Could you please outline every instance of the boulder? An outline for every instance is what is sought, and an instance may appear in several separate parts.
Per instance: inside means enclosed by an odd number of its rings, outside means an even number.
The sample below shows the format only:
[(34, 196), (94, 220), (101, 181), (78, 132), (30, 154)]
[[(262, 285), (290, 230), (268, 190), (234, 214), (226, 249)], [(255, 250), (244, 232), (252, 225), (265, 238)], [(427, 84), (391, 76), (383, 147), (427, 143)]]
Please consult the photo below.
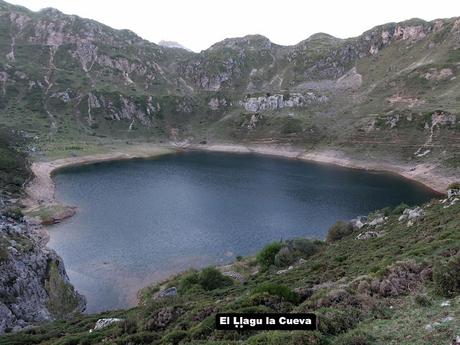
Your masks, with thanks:
[(158, 294), (158, 298), (162, 298), (173, 297), (177, 296), (177, 288), (175, 287), (172, 287), (168, 288), (159, 292)]
[(226, 272), (222, 272), (222, 274), (240, 282), (245, 282), (246, 280), (240, 273), (233, 271), (224, 271)]
[(403, 214), (399, 217), (398, 221), (403, 221), (408, 220), (408, 226), (409, 226), (415, 223), (413, 222), (419, 218), (424, 216), (425, 212), (423, 208), (416, 206), (418, 207), (416, 207), (412, 209), (408, 208), (404, 210)]
[(449, 189), (447, 192), (448, 198), (460, 197), (460, 189)]
[(92, 328), (89, 332), (97, 331), (107, 327), (115, 323), (117, 323), (123, 321), (123, 319), (117, 318), (101, 318), (103, 319), (98, 319), (93, 329)]
[(353, 228), (360, 229), (366, 225), (368, 224), (368, 218), (364, 216), (358, 216), (357, 218), (350, 220), (351, 225), (352, 223)]
[(361, 233), (356, 237), (356, 239), (361, 240), (365, 240), (373, 238), (377, 238), (383, 236), (383, 234), (378, 232), (372, 231), (365, 231), (367, 232)]
[(369, 226), (375, 226), (379, 225), (384, 224), (384, 223), (386, 219), (382, 216), (381, 216), (379, 217), (378, 217), (372, 220), (369, 224)]

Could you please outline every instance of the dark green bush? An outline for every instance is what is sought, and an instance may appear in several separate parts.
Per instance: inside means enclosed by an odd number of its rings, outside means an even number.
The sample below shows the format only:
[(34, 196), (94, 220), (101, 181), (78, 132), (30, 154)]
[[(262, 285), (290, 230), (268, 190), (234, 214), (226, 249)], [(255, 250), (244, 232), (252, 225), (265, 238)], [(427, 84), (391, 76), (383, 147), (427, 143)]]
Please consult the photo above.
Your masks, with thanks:
[(2, 241), (1, 237), (0, 240), (0, 262), (5, 261), (8, 259), (9, 252), (8, 251), (7, 247), (8, 243), (6, 241)]
[(233, 282), (231, 278), (223, 275), (220, 271), (213, 267), (208, 267), (199, 272), (195, 270), (191, 270), (185, 274), (179, 283), (179, 288), (181, 292), (189, 292), (195, 289), (213, 290), (219, 288), (232, 285)]
[(207, 337), (213, 333), (215, 329), (215, 316), (211, 315), (195, 326), (190, 329), (191, 337), (193, 339), (202, 339)]
[(223, 287), (231, 285), (233, 281), (228, 277), (223, 275), (220, 271), (213, 267), (209, 267), (202, 270), (199, 275), (199, 282), (202, 288), (206, 290), (212, 290)]
[(291, 344), (300, 345), (319, 345), (324, 343), (322, 335), (318, 332), (311, 332), (293, 331), (289, 332), (283, 331), (270, 331), (259, 333), (249, 338), (246, 342), (247, 345), (287, 345)]
[(402, 214), (405, 209), (409, 208), (409, 206), (405, 203), (401, 203), (392, 210), (391, 214), (394, 215), (398, 215)]
[(381, 209), (379, 213), (384, 216), (386, 217), (390, 215), (392, 212), (392, 208), (390, 207), (386, 207), (382, 209)]
[(430, 299), (427, 295), (419, 294), (418, 294), (414, 296), (414, 302), (418, 305), (422, 307), (427, 307), (432, 305), (432, 301)]
[(460, 254), (456, 255), (447, 260), (438, 261), (435, 265), (433, 269), (433, 279), (435, 287), (435, 291), (440, 295), (446, 297), (453, 297), (460, 294)]
[(303, 238), (288, 240), (278, 252), (275, 256), (274, 260), (274, 264), (278, 267), (285, 267), (293, 263), (300, 258), (306, 259), (308, 258), (317, 252), (322, 242)]
[(123, 337), (116, 342), (117, 345), (132, 344), (156, 344), (160, 337), (157, 333), (145, 331), (144, 331)]
[(124, 320), (121, 322), (117, 323), (117, 326), (119, 330), (119, 334), (133, 334), (137, 332), (138, 328), (136, 320), (128, 318), (129, 319)]
[(330, 228), (327, 234), (326, 238), (326, 242), (331, 243), (339, 240), (349, 235), (353, 232), (353, 227), (351, 223), (350, 222), (338, 221)]
[(346, 332), (351, 329), (355, 327), (360, 320), (360, 312), (358, 309), (351, 307), (338, 309), (325, 307), (327, 308), (321, 308), (316, 311), (318, 317), (319, 323), (319, 330), (324, 334), (331, 335), (335, 335)]
[(168, 344), (176, 345), (180, 343), (179, 342), (188, 336), (188, 334), (186, 331), (180, 330), (173, 330), (173, 331), (165, 335), (163, 339), (163, 343)]
[(256, 257), (257, 261), (261, 267), (261, 268), (265, 270), (269, 268), (270, 266), (274, 264), (275, 258), (276, 256), (283, 246), (282, 243), (278, 242), (272, 242), (264, 247), (257, 255)]
[(453, 182), (455, 183), (451, 183), (448, 187), (448, 189), (460, 189), (460, 182)]
[(278, 267), (284, 267), (290, 265), (295, 259), (295, 257), (292, 251), (287, 247), (282, 247), (279, 251), (275, 256), (274, 260), (274, 264)]
[(4, 214), (7, 218), (8, 217), (12, 218), (16, 220), (19, 220), (23, 217), (22, 210), (20, 207), (9, 207), (5, 209)]
[(198, 271), (194, 270), (190, 270), (189, 272), (185, 273), (179, 283), (179, 287), (180, 291), (185, 292), (189, 290), (194, 286), (199, 285), (199, 275)]
[(375, 344), (375, 338), (369, 334), (365, 332), (356, 330), (351, 331), (337, 337), (334, 342), (334, 345), (370, 345)]
[(289, 241), (288, 244), (293, 249), (295, 253), (305, 259), (315, 254), (318, 250), (320, 246), (324, 244), (322, 241), (303, 238), (300, 238)]
[(299, 300), (299, 296), (292, 290), (289, 287), (282, 285), (270, 282), (265, 282), (256, 287), (253, 292), (256, 294), (261, 293), (269, 293), (267, 294), (278, 296), (289, 302), (293, 303), (297, 303)]

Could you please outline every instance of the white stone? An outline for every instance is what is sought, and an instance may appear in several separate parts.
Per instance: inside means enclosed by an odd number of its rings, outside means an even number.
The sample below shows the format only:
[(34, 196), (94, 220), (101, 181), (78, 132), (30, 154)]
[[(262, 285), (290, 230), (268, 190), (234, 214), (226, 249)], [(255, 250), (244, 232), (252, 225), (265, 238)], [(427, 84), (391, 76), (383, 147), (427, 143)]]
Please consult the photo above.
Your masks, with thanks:
[(117, 318), (104, 318), (97, 320), (97, 321), (94, 328), (89, 331), (91, 334), (91, 332), (100, 330), (109, 326), (115, 323), (117, 323), (123, 321), (123, 319)]

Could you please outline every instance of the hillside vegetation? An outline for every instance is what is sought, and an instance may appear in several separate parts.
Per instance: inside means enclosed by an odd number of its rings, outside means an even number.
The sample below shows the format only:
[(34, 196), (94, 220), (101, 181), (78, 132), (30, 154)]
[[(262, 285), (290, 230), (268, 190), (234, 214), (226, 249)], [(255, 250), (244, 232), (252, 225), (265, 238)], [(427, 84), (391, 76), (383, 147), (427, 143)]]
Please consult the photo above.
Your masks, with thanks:
[(142, 39), (128, 30), (115, 30), (94, 21), (67, 15), (53, 9), (32, 12), (24, 8), (0, 2), (0, 126), (21, 131), (21, 135), (30, 139), (32, 152), (40, 150), (52, 155), (56, 152), (69, 155), (92, 151), (115, 140), (173, 143), (177, 144), (237, 142), (275, 145), (288, 144), (307, 150), (334, 148), (349, 155), (371, 160), (378, 159), (433, 168), (450, 175), (458, 174), (460, 88), (459, 68), (460, 58), (460, 19), (454, 18), (427, 22), (417, 19), (377, 26), (355, 38), (339, 39), (326, 34), (316, 34), (293, 46), (278, 46), (259, 34), (226, 39), (199, 53), (157, 45)]
[[(449, 344), (460, 332), (460, 231), (460, 204), (453, 199), (435, 200), (423, 206), (417, 217), (408, 221), (401, 208), (381, 210), (370, 215), (368, 224), (328, 243), (303, 239), (291, 240), (266, 246), (257, 257), (241, 258), (233, 264), (216, 269), (208, 268), (200, 272), (192, 270), (141, 291), (139, 306), (129, 310), (113, 311), (95, 315), (83, 315), (63, 321), (59, 321), (0, 339), (0, 344), (190, 344), (313, 344)], [(314, 332), (246, 331), (218, 331), (214, 329), (215, 312), (315, 312), (319, 317), (319, 330)], [(120, 318), (120, 321), (99, 330), (90, 332), (99, 318)], [(383, 224), (373, 226), (371, 220), (386, 216)]]

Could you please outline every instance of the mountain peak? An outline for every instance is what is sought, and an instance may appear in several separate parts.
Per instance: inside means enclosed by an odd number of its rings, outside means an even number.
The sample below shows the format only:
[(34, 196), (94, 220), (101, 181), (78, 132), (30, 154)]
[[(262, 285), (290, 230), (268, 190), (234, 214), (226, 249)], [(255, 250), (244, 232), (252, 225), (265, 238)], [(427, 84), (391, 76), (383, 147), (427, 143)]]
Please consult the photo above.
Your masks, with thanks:
[(162, 41), (158, 42), (158, 45), (163, 47), (174, 48), (183, 49), (188, 51), (192, 51), (186, 47), (175, 41), (160, 40)]
[(241, 37), (227, 38), (222, 41), (216, 43), (210, 47), (210, 49), (221, 48), (231, 48), (233, 49), (238, 48), (261, 49), (268, 49), (271, 47), (272, 43), (268, 38), (262, 35), (258, 34), (252, 34)]

